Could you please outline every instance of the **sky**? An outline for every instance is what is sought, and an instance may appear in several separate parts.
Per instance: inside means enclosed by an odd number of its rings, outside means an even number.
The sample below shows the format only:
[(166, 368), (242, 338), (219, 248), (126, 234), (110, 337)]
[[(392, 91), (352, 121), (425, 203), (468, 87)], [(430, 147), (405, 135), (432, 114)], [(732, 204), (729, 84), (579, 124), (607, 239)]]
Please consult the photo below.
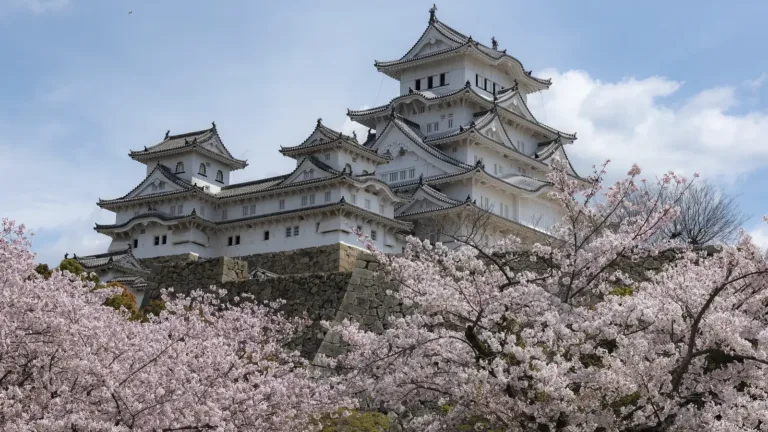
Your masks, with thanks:
[[(0, 215), (24, 224), (34, 232), (33, 247), (40, 261), (56, 266), (66, 252), (82, 255), (105, 252), (110, 239), (93, 231), (94, 223), (114, 223), (114, 214), (96, 207), (97, 200), (122, 196), (144, 179), (146, 166), (127, 157), (128, 152), (158, 143), (169, 129), (172, 134), (207, 128), (214, 120), (225, 143), (236, 157), (249, 160), (249, 167), (233, 174), (237, 182), (288, 173), (296, 162), (277, 153), (280, 146), (296, 145), (312, 132), (317, 118), (345, 132), (364, 130), (346, 119), (346, 110), (382, 105), (398, 94), (397, 82), (377, 72), (372, 62), (400, 58), (426, 29), (431, 2), (414, 0), (381, 2), (293, 0), (289, 2), (176, 0), (0, 0), (0, 177)], [(768, 145), (768, 61), (763, 44), (768, 38), (768, 2), (680, 1), (609, 2), (603, 1), (443, 1), (437, 4), (439, 20), (489, 45), (492, 36), (537, 76), (553, 79), (551, 89), (528, 97), (537, 119), (558, 129), (578, 133), (578, 140), (567, 149), (579, 174), (589, 174), (591, 166), (610, 159), (609, 172), (618, 178), (636, 161), (650, 179), (671, 169), (689, 176), (695, 172), (736, 196), (743, 211), (750, 216), (744, 227), (760, 244), (768, 245), (768, 228), (760, 218), (768, 212)]]

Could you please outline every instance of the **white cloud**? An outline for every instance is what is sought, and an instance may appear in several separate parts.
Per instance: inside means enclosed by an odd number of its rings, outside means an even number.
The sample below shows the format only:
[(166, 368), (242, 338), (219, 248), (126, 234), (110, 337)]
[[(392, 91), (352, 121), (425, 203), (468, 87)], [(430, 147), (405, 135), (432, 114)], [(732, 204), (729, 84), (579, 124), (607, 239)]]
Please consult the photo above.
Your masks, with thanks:
[[(358, 123), (353, 121), (347, 117), (344, 121), (341, 126), (338, 130), (346, 135), (352, 135), (353, 131), (357, 135), (359, 143), (363, 143), (366, 139), (368, 132), (368, 128)], [(368, 109), (370, 106), (363, 106), (358, 110)]]
[(551, 90), (529, 96), (529, 104), (539, 120), (566, 132), (578, 132), (578, 139), (568, 150), (581, 174), (589, 174), (589, 166), (611, 158), (611, 173), (623, 173), (633, 163), (638, 163), (649, 176), (671, 170), (687, 175), (698, 172), (707, 177), (727, 182), (768, 164), (768, 147), (764, 142), (768, 132), (768, 114), (756, 111), (737, 114), (729, 110), (740, 105), (739, 95), (733, 87), (720, 87), (703, 90), (689, 97), (671, 101), (683, 84), (663, 77), (652, 77), (643, 79), (629, 78), (616, 82), (606, 82), (592, 78), (586, 71), (574, 70), (562, 73), (555, 70), (546, 70), (539, 74), (553, 79)]
[(768, 224), (761, 221), (760, 224), (755, 227), (747, 233), (757, 245), (763, 249), (768, 249)]
[(60, 10), (70, 5), (70, 0), (0, 0), (0, 12), (18, 10), (25, 10), (36, 14), (40, 14)]
[(768, 73), (764, 72), (758, 77), (758, 78), (750, 80), (745, 81), (745, 85), (749, 88), (753, 89), (754, 90), (760, 89), (768, 80)]

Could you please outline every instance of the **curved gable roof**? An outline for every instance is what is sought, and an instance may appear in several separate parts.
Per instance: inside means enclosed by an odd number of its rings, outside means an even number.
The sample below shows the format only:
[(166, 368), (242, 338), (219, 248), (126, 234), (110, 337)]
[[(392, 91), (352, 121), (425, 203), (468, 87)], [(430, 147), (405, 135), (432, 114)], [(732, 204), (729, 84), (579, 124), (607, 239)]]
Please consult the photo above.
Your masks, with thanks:
[(132, 159), (141, 161), (168, 154), (173, 154), (184, 151), (197, 150), (205, 154), (221, 161), (234, 169), (239, 169), (247, 166), (247, 161), (234, 158), (224, 144), (217, 130), (215, 122), (211, 128), (197, 131), (174, 135), (170, 135), (170, 131), (167, 132), (163, 141), (150, 147), (145, 147), (144, 150), (136, 151), (132, 151), (128, 154)]

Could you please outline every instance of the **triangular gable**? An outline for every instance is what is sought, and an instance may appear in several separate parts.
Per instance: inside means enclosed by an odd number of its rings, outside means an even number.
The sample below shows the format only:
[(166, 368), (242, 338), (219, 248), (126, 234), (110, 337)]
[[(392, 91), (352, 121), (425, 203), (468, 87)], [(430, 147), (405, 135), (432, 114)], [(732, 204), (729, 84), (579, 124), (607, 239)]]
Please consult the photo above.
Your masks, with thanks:
[(517, 150), (516, 146), (509, 137), (502, 123), (497, 115), (494, 115), (492, 119), (480, 128), (478, 130), (483, 136), (503, 144), (511, 149)]
[(178, 191), (189, 189), (189, 187), (184, 187), (179, 184), (180, 183), (179, 179), (167, 173), (159, 164), (141, 183), (125, 196), (122, 198), (124, 199)]
[(446, 197), (443, 199), (438, 199), (435, 195), (440, 193), (435, 191), (435, 193), (430, 194), (428, 190), (429, 186), (423, 186), (414, 193), (412, 201), (398, 208), (395, 213), (396, 216), (403, 214), (423, 211), (434, 210), (459, 204), (458, 201)]
[(280, 185), (285, 185), (334, 176), (337, 173), (330, 172), (327, 166), (323, 166), (324, 164), (317, 163), (315, 159), (311, 157), (305, 157), (290, 176), (281, 182)]
[(411, 152), (418, 156), (437, 168), (447, 173), (457, 172), (468, 167), (444, 154), (438, 150), (424, 144), (415, 133), (406, 133), (392, 120), (384, 129), (381, 135), (377, 136), (377, 140), (373, 147), (379, 155), (385, 155), (391, 157), (393, 162), (399, 157)]
[(450, 38), (438, 31), (434, 26), (430, 25), (413, 47), (400, 60), (406, 60), (439, 51), (457, 47), (463, 44), (463, 43)]
[(534, 122), (538, 122), (519, 93), (517, 93), (503, 104), (498, 104), (508, 109), (521, 115), (527, 119)]
[(208, 150), (212, 152), (228, 158), (234, 158), (225, 147), (218, 134), (214, 134), (206, 141), (202, 143), (198, 142), (199, 146)]

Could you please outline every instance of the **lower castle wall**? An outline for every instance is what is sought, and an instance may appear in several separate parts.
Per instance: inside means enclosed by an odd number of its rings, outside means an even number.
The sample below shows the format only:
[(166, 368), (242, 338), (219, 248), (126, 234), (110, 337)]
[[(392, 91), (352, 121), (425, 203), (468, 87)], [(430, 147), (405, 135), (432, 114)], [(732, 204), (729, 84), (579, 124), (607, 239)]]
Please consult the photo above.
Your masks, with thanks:
[(280, 275), (323, 272), (352, 272), (357, 258), (361, 253), (367, 253), (363, 249), (342, 243), (332, 245), (300, 249), (288, 251), (243, 256), (237, 258), (247, 262), (251, 271), (257, 268), (261, 268)]

